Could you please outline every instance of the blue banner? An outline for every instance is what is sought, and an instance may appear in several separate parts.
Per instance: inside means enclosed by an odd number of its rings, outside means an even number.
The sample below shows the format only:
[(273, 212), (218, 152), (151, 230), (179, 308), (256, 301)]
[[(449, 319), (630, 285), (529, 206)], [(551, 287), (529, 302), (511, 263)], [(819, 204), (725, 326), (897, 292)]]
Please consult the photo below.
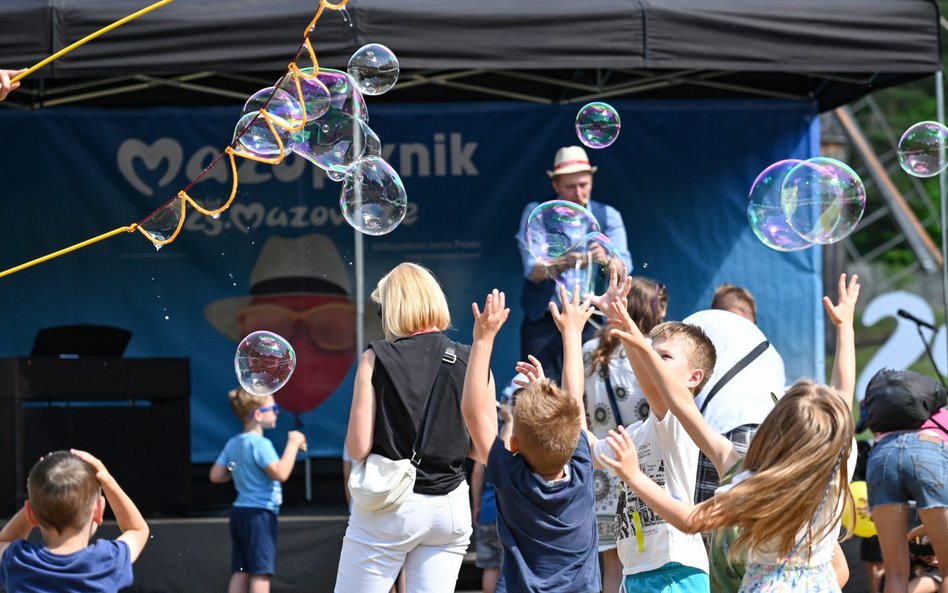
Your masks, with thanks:
[[(189, 357), (192, 375), (192, 457), (197, 462), (211, 461), (240, 425), (231, 415), (225, 394), (237, 385), (233, 365), (236, 340), (262, 320), (285, 329), (298, 354), (299, 366), (289, 384), (275, 395), (285, 411), (273, 436), (280, 448), (286, 431), (299, 424), (307, 435), (312, 456), (339, 456), (344, 438), (357, 355), (350, 340), (326, 338), (347, 331), (356, 288), (354, 230), (345, 222), (338, 205), (340, 186), (304, 159), (292, 156), (276, 167), (238, 159), (240, 185), (234, 204), (217, 219), (188, 209), (181, 237), (159, 250), (138, 232), (120, 235), (0, 280), (0, 314), (5, 329), (0, 356), (27, 355), (36, 332), (43, 327), (83, 323), (121, 326), (134, 332), (126, 357)], [(745, 213), (747, 191), (758, 173), (776, 159), (813, 157), (818, 149), (818, 119), (812, 105), (772, 101), (615, 102), (624, 126), (616, 144), (589, 154), (598, 171), (593, 196), (618, 208), (625, 220), (635, 272), (667, 284), (670, 297), (669, 320), (708, 307), (715, 287), (725, 281), (748, 287), (758, 298), (760, 325), (786, 360), (788, 378), (823, 375), (820, 249), (787, 254), (769, 251), (750, 232)], [(519, 103), (377, 104), (369, 104), (370, 124), (383, 142), (383, 156), (400, 172), (409, 196), (408, 215), (388, 236), (364, 237), (366, 299), (380, 277), (401, 261), (415, 261), (433, 270), (448, 295), (455, 339), (469, 343), (472, 325), (470, 304), (495, 287), (507, 291), (513, 314), (498, 339), (492, 365), (500, 383), (508, 381), (518, 358), (522, 267), (513, 237), (525, 203), (553, 197), (547, 171), (558, 147), (577, 143), (573, 125), (577, 106), (539, 106)], [(49, 109), (33, 112), (0, 111), (7, 230), (0, 242), (0, 266), (4, 269), (143, 218), (186, 186), (230, 140), (239, 110), (215, 108), (129, 110)], [(220, 204), (231, 189), (227, 160), (216, 166), (188, 193), (209, 206)], [(287, 274), (311, 282), (306, 294), (290, 294), (273, 283)], [(368, 332), (379, 336), (374, 304), (366, 307)]]

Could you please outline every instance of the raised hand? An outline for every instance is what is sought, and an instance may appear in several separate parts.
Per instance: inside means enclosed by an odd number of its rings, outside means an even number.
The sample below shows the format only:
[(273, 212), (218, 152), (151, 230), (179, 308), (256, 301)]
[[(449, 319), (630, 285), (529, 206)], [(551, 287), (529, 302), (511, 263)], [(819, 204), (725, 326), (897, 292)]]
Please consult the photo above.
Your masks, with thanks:
[(592, 304), (598, 308), (603, 313), (609, 317), (613, 302), (621, 298), (626, 299), (631, 289), (631, 284), (632, 280), (630, 276), (624, 276), (620, 284), (617, 266), (610, 266), (610, 282), (607, 290), (602, 296), (593, 296), (591, 299)]
[(485, 339), (493, 340), (509, 316), (510, 309), (506, 307), (506, 294), (495, 289), (487, 295), (483, 313), (479, 308), (476, 302), (471, 304), (475, 321), (473, 334), (474, 340)]
[(589, 298), (580, 301), (580, 288), (577, 283), (573, 289), (572, 299), (568, 299), (566, 288), (560, 285), (559, 289), (562, 305), (562, 310), (558, 309), (555, 303), (551, 301), (549, 307), (555, 323), (562, 335), (572, 332), (577, 332), (581, 334), (588, 320), (592, 314), (592, 304)]
[(605, 440), (612, 449), (613, 453), (599, 455), (599, 461), (605, 466), (610, 467), (628, 484), (632, 481), (634, 476), (641, 472), (638, 459), (638, 452), (629, 434), (624, 427), (620, 426), (615, 430), (610, 430), (609, 435)]
[(545, 377), (542, 365), (538, 359), (532, 355), (528, 355), (528, 362), (520, 361), (516, 364), (515, 369), (518, 373), (524, 374), (528, 379), (527, 381), (519, 380), (513, 382), (521, 387), (525, 387), (529, 384), (538, 381), (543, 380)]
[(840, 275), (838, 282), (838, 302), (834, 305), (828, 296), (823, 296), (823, 304), (829, 318), (836, 327), (847, 326), (852, 326), (855, 315), (855, 308), (858, 298), (860, 287), (858, 280), (858, 275), (854, 274), (847, 284), (845, 272)]
[(70, 453), (92, 465), (95, 470), (97, 479), (101, 484), (106, 481), (111, 477), (103, 462), (91, 454), (85, 451), (74, 449), (70, 449)]

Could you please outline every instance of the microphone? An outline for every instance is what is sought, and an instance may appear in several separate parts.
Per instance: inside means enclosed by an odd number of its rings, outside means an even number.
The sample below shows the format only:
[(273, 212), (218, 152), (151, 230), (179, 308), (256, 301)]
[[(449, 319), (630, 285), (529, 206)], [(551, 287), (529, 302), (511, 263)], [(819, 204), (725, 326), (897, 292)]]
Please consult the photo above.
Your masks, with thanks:
[(903, 309), (898, 309), (896, 313), (900, 317), (904, 318), (913, 322), (917, 324), (918, 326), (926, 328), (932, 331), (937, 331), (937, 328), (932, 324), (922, 320), (912, 314), (908, 312)]

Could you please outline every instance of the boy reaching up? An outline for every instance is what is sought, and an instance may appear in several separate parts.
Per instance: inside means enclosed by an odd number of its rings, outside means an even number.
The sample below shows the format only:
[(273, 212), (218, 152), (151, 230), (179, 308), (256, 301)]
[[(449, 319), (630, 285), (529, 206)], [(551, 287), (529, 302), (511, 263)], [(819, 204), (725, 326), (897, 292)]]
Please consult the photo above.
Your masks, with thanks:
[[(487, 296), (483, 314), (476, 303), (472, 306), (475, 319), (474, 336), (462, 397), (462, 412), (473, 443), (470, 457), (486, 466), (486, 479), (495, 485), (499, 534), (505, 551), (497, 592), (599, 593), (600, 577), (597, 554), (597, 534), (594, 511), (593, 464), (590, 440), (586, 435), (584, 411), (578, 400), (548, 380), (534, 376), (518, 396), (514, 411), (509, 450), (497, 436), (495, 385), (489, 366), (494, 339), (509, 315), (504, 293), (494, 290)], [(562, 313), (551, 303), (550, 308), (564, 337), (564, 366), (578, 362), (582, 374), (581, 331), (591, 313), (590, 304), (564, 298)]]
[[(132, 563), (137, 559), (149, 537), (148, 525), (135, 505), (107, 470), (102, 462), (88, 452), (73, 450), (53, 452), (40, 459), (30, 472), (28, 479), (28, 502), (0, 531), (0, 586), (9, 591), (91, 591), (114, 592), (133, 584)], [(91, 537), (103, 520), (106, 502), (112, 507), (121, 535), (115, 540), (98, 539), (90, 545)], [(39, 545), (26, 540), (34, 527), (40, 528), (43, 544)]]

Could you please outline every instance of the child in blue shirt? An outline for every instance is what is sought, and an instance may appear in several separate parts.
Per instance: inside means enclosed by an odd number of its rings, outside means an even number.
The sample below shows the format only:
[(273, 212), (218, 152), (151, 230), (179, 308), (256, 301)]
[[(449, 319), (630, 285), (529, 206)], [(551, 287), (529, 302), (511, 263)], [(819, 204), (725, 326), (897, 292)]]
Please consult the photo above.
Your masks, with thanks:
[[(462, 397), (462, 411), (472, 442), (471, 458), (487, 466), (486, 477), (495, 487), (499, 533), (504, 549), (501, 576), (496, 589), (498, 593), (545, 592), (598, 593), (600, 589), (597, 528), (594, 511), (593, 462), (590, 443), (585, 430), (585, 417), (580, 401), (582, 393), (565, 392), (541, 375), (534, 357), (530, 383), (517, 395), (509, 450), (498, 436), (493, 377), (489, 369), (490, 356), (495, 336), (509, 315), (504, 294), (494, 290), (487, 298), (483, 314), (474, 304), (474, 336)], [(577, 307), (564, 299), (563, 312), (554, 311), (554, 318), (563, 335), (566, 367), (578, 365), (579, 373), (571, 373), (582, 380), (581, 331), (591, 312), (587, 307)]]
[[(149, 538), (149, 528), (138, 509), (98, 459), (85, 451), (55, 451), (43, 457), (32, 469), (28, 478), (28, 502), (0, 531), (0, 586), (11, 592), (56, 591), (66, 593), (77, 592), (114, 593), (133, 584), (132, 563), (137, 559)], [(103, 520), (106, 502), (112, 507), (121, 535), (115, 540), (98, 539), (90, 545), (90, 539)], [(43, 544), (36, 544), (26, 540), (34, 526), (40, 528)]]
[(277, 517), (282, 501), (282, 483), (290, 477), (299, 449), (305, 450), (305, 436), (300, 431), (289, 431), (286, 446), (282, 456), (278, 456), (272, 442), (263, 435), (263, 430), (275, 428), (279, 409), (272, 396), (255, 396), (241, 389), (235, 389), (228, 393), (232, 411), (244, 424), (244, 431), (229, 440), (210, 470), (210, 480), (214, 483), (224, 483), (233, 479), (237, 494), (230, 516), (230, 529), (233, 546), (231, 564), (232, 575), (228, 589), (229, 593), (265, 593), (269, 591), (270, 579), (275, 571)]

